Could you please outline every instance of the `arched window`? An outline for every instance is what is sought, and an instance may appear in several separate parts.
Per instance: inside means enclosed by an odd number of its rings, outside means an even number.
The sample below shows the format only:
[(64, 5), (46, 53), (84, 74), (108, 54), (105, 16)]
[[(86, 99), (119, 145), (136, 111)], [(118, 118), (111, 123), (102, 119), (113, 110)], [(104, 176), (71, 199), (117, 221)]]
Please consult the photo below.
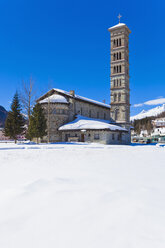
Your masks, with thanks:
[(117, 54), (117, 61), (118, 59), (118, 52)]
[(121, 46), (121, 37), (119, 40), (119, 46)]
[(118, 38), (117, 40), (117, 48), (118, 46)]
[(114, 48), (116, 45), (116, 43), (115, 38), (113, 42)]
[(121, 61), (121, 51), (119, 54), (119, 58)]
[(119, 67), (119, 71), (121, 74), (121, 64)]
[(120, 80), (120, 87), (121, 85), (121, 78)]
[(121, 100), (121, 93), (119, 93), (118, 96), (118, 102), (122, 101)]
[(114, 102), (116, 102), (116, 94), (114, 94)]
[(114, 62), (116, 57), (114, 52), (113, 57)]
[(116, 73), (116, 66), (114, 66), (114, 73)]
[(114, 88), (116, 84), (116, 80), (114, 80)]

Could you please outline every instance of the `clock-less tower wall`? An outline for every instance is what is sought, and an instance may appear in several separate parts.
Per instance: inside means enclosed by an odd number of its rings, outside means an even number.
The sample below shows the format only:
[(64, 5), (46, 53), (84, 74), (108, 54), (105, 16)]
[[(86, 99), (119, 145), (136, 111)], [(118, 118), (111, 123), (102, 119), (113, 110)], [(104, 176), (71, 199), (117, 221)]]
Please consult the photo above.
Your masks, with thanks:
[(123, 23), (119, 23), (119, 24), (115, 26), (108, 29), (110, 31), (111, 37), (111, 65), (110, 69), (111, 71), (110, 75), (111, 81), (111, 112), (110, 114), (112, 119), (117, 123), (129, 129), (130, 125), (130, 100), (129, 77), (129, 46), (128, 48), (129, 42), (129, 33), (131, 32), (128, 27), (124, 24)]

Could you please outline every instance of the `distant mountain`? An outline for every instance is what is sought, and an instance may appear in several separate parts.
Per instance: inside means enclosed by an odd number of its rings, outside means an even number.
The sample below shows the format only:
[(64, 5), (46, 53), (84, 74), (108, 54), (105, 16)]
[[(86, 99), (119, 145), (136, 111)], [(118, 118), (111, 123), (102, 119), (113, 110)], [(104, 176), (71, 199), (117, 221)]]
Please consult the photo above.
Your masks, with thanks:
[(6, 118), (8, 113), (5, 109), (4, 107), (0, 106), (0, 127), (4, 127)]
[(159, 106), (146, 111), (144, 110), (138, 114), (134, 116), (133, 115), (130, 119), (131, 121), (138, 120), (148, 117), (157, 116), (164, 112), (165, 112), (165, 104), (161, 105), (163, 106)]

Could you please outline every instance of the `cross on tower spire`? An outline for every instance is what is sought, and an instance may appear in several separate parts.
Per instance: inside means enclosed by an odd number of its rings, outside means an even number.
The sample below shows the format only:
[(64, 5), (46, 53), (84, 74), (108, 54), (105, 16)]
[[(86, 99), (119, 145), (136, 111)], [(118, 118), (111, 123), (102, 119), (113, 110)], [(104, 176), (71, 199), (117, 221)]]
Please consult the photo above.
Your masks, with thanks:
[(120, 24), (120, 20), (122, 16), (120, 14), (118, 16), (119, 22)]

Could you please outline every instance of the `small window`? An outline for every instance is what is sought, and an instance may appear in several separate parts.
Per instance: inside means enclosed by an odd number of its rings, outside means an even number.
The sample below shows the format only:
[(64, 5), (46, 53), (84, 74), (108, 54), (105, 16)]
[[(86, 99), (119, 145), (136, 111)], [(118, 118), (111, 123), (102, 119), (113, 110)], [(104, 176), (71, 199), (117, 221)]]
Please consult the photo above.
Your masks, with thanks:
[(114, 134), (112, 134), (112, 140), (116, 139), (115, 138)]
[(98, 133), (95, 133), (94, 135), (94, 139), (97, 140), (100, 138)]
[(121, 141), (122, 137), (121, 133), (119, 134), (118, 135), (118, 141)]

